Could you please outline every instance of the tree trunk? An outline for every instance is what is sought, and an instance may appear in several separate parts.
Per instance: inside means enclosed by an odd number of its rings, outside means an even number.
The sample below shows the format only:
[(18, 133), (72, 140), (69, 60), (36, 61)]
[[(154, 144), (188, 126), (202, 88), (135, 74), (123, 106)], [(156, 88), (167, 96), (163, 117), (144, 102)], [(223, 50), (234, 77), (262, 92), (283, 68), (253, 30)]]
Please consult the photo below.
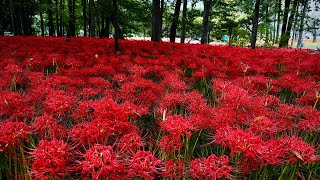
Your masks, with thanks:
[(110, 30), (110, 17), (107, 17), (106, 20), (106, 38), (109, 38)]
[(115, 29), (114, 27), (115, 31), (114, 38), (115, 50), (114, 48), (115, 52), (120, 51), (119, 44), (119, 32), (118, 19), (117, 15), (118, 17), (117, 11), (118, 9), (117, 4), (117, 0), (113, 0), (113, 5), (114, 17)]
[(281, 0), (278, 0), (277, 3), (277, 27), (275, 40), (274, 44), (279, 42), (279, 34), (280, 30), (281, 12), (282, 12), (281, 8), (282, 4)]
[(209, 37), (208, 39), (209, 31), (209, 17), (211, 14), (212, 4), (212, 0), (205, 0), (204, 3), (204, 11), (202, 27), (202, 33), (201, 44), (208, 44), (209, 42)]
[(86, 8), (87, 0), (82, 0), (82, 4), (83, 8), (82, 10), (83, 16), (83, 23), (84, 37), (88, 36), (87, 35), (87, 17)]
[(295, 16), (293, 22), (294, 20), (294, 24), (292, 30), (293, 34), (292, 32), (291, 47), (293, 47), (294, 40), (297, 38), (295, 38), (296, 36), (296, 31), (298, 19), (298, 12), (299, 6), (296, 6), (295, 12)]
[(297, 48), (301, 47), (303, 39), (302, 37), (303, 35), (304, 25), (304, 21), (306, 14), (308, 6), (308, 4), (309, 0), (304, 0), (303, 5), (303, 11), (301, 15), (301, 19), (299, 29), (299, 36), (297, 46)]
[(69, 27), (68, 31), (70, 34), (70, 36), (75, 36), (75, 0), (70, 0), (68, 1), (69, 15)]
[(48, 21), (49, 25), (49, 36), (54, 36), (54, 27), (53, 16), (53, 12), (49, 7), (48, 12), (48, 17), (49, 23)]
[(58, 31), (60, 31), (60, 35), (63, 36), (64, 35), (63, 28), (63, 18), (64, 4), (64, 0), (60, 0), (60, 28), (59, 26), (60, 30)]
[(42, 13), (40, 11), (40, 24), (41, 32), (41, 36), (44, 36), (44, 22)]
[(317, 36), (316, 38), (317, 32), (316, 34), (316, 29), (311, 30), (313, 31), (313, 43), (316, 43), (317, 41)]
[(183, 13), (182, 20), (182, 24), (181, 39), (181, 43), (185, 43), (186, 32), (186, 28), (187, 12), (187, 0), (183, 0), (183, 10), (182, 15)]
[(160, 20), (160, 24), (159, 27), (160, 36), (159, 34), (160, 38), (160, 40), (162, 36), (163, 22), (163, 14), (165, 10), (165, 5), (164, 7), (165, 3), (164, 0), (161, 0), (160, 9), (160, 18), (159, 16)]
[(12, 0), (9, 1), (10, 7), (10, 11), (11, 25), (13, 35), (16, 35), (16, 29), (14, 19), (15, 19), (13, 9)]
[(287, 46), (287, 42), (286, 33), (288, 26), (287, 27), (288, 23), (288, 17), (289, 11), (291, 0), (285, 0), (285, 6), (283, 20), (281, 32), (280, 42), (279, 43), (279, 47), (285, 47)]
[(176, 0), (175, 11), (174, 10), (173, 20), (170, 31), (170, 42), (175, 42), (177, 28), (179, 16), (181, 4), (181, 0)]
[(265, 44), (268, 45), (269, 43), (269, 28), (270, 24), (269, 15), (269, 6), (267, 2), (266, 7), (266, 13), (265, 20), (267, 25), (266, 28), (266, 35)]
[(153, 0), (152, 3), (152, 35), (151, 40), (155, 42), (160, 42), (161, 40), (161, 30), (160, 32), (161, 24), (161, 13), (160, 4), (160, 0)]
[(251, 42), (251, 46), (254, 50), (256, 46), (257, 35), (258, 27), (259, 16), (260, 4), (260, 0), (256, 0), (255, 5), (254, 13), (253, 24), (252, 33)]
[(282, 43), (283, 41), (282, 47), (288, 47), (289, 39), (290, 39), (290, 35), (291, 31), (294, 18), (297, 10), (298, 0), (294, 0), (293, 3), (293, 7), (291, 11), (290, 18), (289, 16), (288, 24), (286, 30), (284, 38), (283, 36), (283, 40)]
[(94, 4), (94, 0), (89, 0), (89, 4), (90, 16), (90, 20), (89, 31), (90, 31), (89, 33), (90, 37), (95, 37), (95, 13)]
[(57, 34), (56, 32), (57, 36), (61, 36), (59, 25), (59, 13), (58, 4), (58, 0), (55, 0), (55, 9), (56, 13), (55, 11), (56, 15), (56, 28)]

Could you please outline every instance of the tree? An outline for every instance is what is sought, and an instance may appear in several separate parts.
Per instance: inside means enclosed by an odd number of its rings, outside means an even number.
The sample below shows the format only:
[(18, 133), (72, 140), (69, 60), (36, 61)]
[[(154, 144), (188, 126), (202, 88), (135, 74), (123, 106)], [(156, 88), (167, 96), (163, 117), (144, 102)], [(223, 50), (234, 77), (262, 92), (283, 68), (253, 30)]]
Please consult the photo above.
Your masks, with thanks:
[(74, 32), (76, 32), (75, 27), (75, 20), (76, 22), (75, 17), (75, 0), (68, 0), (68, 5), (69, 15), (69, 19), (68, 32), (70, 35), (71, 36), (75, 36), (76, 33)]
[(54, 34), (54, 25), (53, 12), (51, 8), (52, 4), (52, 1), (50, 0), (48, 0), (48, 4), (49, 6), (47, 12), (48, 10), (47, 14), (48, 12), (48, 16), (49, 22), (48, 20), (49, 32), (49, 36), (54, 36), (55, 32)]
[(96, 33), (95, 35), (95, 8), (94, 4), (95, 6), (94, 0), (89, 0), (89, 23), (90, 21), (89, 26), (89, 36), (91, 37), (95, 37)]
[(294, 0), (293, 3), (293, 7), (291, 11), (287, 25), (286, 25), (284, 30), (281, 31), (284, 32), (281, 36), (281, 40), (279, 46), (282, 47), (288, 47), (288, 42), (290, 38), (290, 34), (292, 27), (293, 21), (297, 10), (297, 6), (299, 1), (298, 0)]
[(87, 36), (87, 0), (82, 0), (82, 7), (83, 19), (83, 23), (84, 37)]
[(258, 29), (259, 16), (260, 4), (260, 0), (256, 0), (255, 5), (254, 13), (253, 24), (251, 39), (251, 47), (254, 49), (256, 46), (257, 33)]
[(183, 13), (182, 18), (182, 23), (181, 38), (181, 43), (185, 43), (186, 32), (186, 28), (187, 14), (187, 2), (188, 2), (187, 0), (183, 0), (183, 10), (182, 15)]
[(285, 47), (287, 42), (286, 39), (288, 39), (284, 36), (286, 36), (287, 27), (288, 23), (288, 17), (291, 0), (285, 0), (285, 5), (283, 19), (282, 25), (281, 34), (279, 45), (279, 47)]
[(161, 29), (160, 31), (161, 23), (161, 15), (160, 4), (160, 0), (153, 0), (152, 3), (152, 33), (151, 40), (155, 42), (160, 42), (161, 40)]
[(298, 39), (297, 48), (300, 47), (301, 47), (302, 42), (302, 38), (304, 27), (304, 21), (308, 7), (308, 4), (309, 0), (303, 0), (303, 11), (301, 15), (301, 17), (299, 29), (299, 35)]
[(117, 8), (118, 10), (117, 0), (113, 0), (113, 5), (114, 17), (115, 29), (114, 40), (115, 48), (115, 52), (116, 52), (120, 51), (119, 44), (119, 30), (118, 25)]
[(175, 10), (173, 15), (173, 19), (170, 31), (170, 42), (175, 42), (176, 34), (177, 27), (178, 23), (179, 16), (181, 4), (181, 0), (176, 0)]
[(204, 11), (203, 16), (202, 33), (201, 44), (205, 44), (209, 43), (209, 18), (211, 13), (212, 7), (212, 0), (204, 0)]

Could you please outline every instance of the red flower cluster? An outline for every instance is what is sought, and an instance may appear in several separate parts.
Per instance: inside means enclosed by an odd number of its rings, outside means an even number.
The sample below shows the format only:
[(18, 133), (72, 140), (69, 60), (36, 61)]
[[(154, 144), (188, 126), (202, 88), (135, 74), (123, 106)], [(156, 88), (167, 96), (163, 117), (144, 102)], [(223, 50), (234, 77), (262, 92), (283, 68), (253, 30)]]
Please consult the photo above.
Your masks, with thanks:
[[(167, 43), (157, 43), (141, 41), (120, 41), (121, 54), (113, 54), (113, 39), (72, 38), (71, 42), (65, 42), (64, 38), (38, 37), (0, 37), (0, 153), (6, 153), (3, 157), (21, 161), (19, 167), (30, 169), (34, 179), (127, 179), (138, 177), (145, 179), (155, 179), (164, 178), (179, 179), (183, 178), (214, 179), (240, 177), (242, 173), (249, 173), (270, 166), (280, 172), (288, 166), (306, 166), (295, 169), (304, 169), (306, 173), (317, 172), (311, 163), (319, 163), (320, 101), (320, 55), (301, 50), (269, 49), (253, 49), (224, 46), (194, 45)], [(0, 173), (12, 176), (12, 165), (8, 164)], [(24, 156), (24, 152), (31, 154), (31, 160)], [(236, 168), (231, 168), (230, 164), (234, 164)]]

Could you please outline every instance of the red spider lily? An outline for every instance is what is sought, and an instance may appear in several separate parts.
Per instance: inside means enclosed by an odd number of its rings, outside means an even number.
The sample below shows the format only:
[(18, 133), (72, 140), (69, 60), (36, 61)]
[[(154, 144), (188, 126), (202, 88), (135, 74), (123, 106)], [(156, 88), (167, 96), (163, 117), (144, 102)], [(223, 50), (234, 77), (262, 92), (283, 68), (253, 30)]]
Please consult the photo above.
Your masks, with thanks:
[(263, 142), (260, 136), (255, 135), (253, 132), (249, 131), (246, 132), (240, 129), (234, 129), (230, 128), (226, 128), (218, 129), (215, 135), (215, 140), (214, 142), (221, 145), (229, 147), (231, 150), (231, 156), (232, 156), (236, 153), (242, 153), (247, 157), (255, 158), (256, 154), (256, 148), (260, 146)]
[(164, 131), (169, 133), (174, 136), (182, 136), (187, 135), (190, 139), (191, 133), (191, 132), (193, 128), (190, 122), (189, 123), (186, 119), (179, 115), (175, 115), (173, 116), (169, 116), (164, 120), (160, 123), (160, 126), (163, 130)]
[(61, 140), (54, 139), (51, 141), (45, 140), (41, 140), (39, 143), (38, 147), (31, 153), (33, 159), (32, 168), (32, 175), (34, 179), (48, 179), (52, 178), (57, 179), (63, 179), (63, 177), (69, 174), (71, 170), (70, 164), (71, 156), (71, 150), (68, 144)]
[(122, 152), (125, 153), (125, 152), (134, 153), (142, 147), (144, 146), (143, 143), (142, 139), (137, 132), (131, 132), (127, 134), (126, 134), (121, 137), (117, 146), (117, 147), (121, 153)]
[(172, 154), (176, 151), (184, 146), (184, 144), (183, 144), (180, 136), (174, 135), (169, 135), (167, 136), (163, 136), (159, 142), (159, 146), (161, 150), (165, 151), (168, 154)]
[(95, 180), (98, 180), (102, 178), (105, 179), (123, 179), (125, 176), (125, 166), (118, 161), (118, 156), (113, 150), (111, 146), (106, 146), (98, 144), (95, 144), (92, 148), (88, 149), (84, 155), (84, 160), (80, 161), (79, 163), (81, 168), (81, 172), (84, 177), (88, 177), (88, 176)]
[(151, 180), (154, 179), (155, 175), (159, 173), (158, 170), (159, 167), (158, 167), (161, 162), (160, 160), (155, 157), (154, 156), (150, 151), (137, 151), (133, 156), (132, 160), (130, 160), (130, 162), (129, 166), (131, 167), (128, 171), (129, 178), (130, 177), (141, 177), (147, 180)]
[(229, 164), (229, 160), (228, 156), (222, 155), (224, 156), (217, 157), (217, 156), (213, 154), (206, 158), (199, 158), (194, 160), (190, 162), (190, 171), (192, 175), (192, 177), (199, 179), (219, 179), (223, 177), (227, 178), (231, 177), (230, 173), (234, 170), (233, 169)]
[[(46, 138), (46, 137), (53, 138), (59, 138), (65, 137), (67, 131), (65, 127), (61, 125), (58, 124), (56, 119), (55, 119), (50, 115), (45, 114), (45, 115), (35, 118), (34, 122), (32, 126), (33, 130), (39, 137), (43, 137)], [(39, 138), (41, 139), (43, 138)]]
[(276, 127), (275, 127), (273, 122), (268, 118), (263, 116), (259, 116), (261, 117), (256, 117), (251, 124), (250, 129), (253, 132), (257, 134), (264, 134), (268, 136), (272, 136), (270, 135), (274, 134)]
[(179, 159), (171, 159), (165, 162), (164, 163), (165, 169), (164, 167), (164, 172), (162, 173), (164, 177), (172, 179), (181, 179), (183, 175), (184, 170), (185, 170), (183, 162), (183, 160)]
[(25, 141), (26, 141), (30, 134), (30, 127), (25, 124), (26, 123), (20, 122), (3, 122), (5, 123), (0, 123), (0, 152), (2, 152), (10, 150), (12, 148), (18, 147), (19, 146)]
[(73, 98), (69, 96), (62, 95), (58, 95), (52, 94), (46, 98), (45, 105), (44, 109), (46, 113), (56, 115), (66, 115), (66, 113), (70, 110), (72, 105), (73, 105)]
[(15, 92), (3, 91), (0, 95), (0, 116), (13, 120), (21, 120), (30, 119), (33, 117), (34, 113), (34, 108), (28, 105), (20, 94)]

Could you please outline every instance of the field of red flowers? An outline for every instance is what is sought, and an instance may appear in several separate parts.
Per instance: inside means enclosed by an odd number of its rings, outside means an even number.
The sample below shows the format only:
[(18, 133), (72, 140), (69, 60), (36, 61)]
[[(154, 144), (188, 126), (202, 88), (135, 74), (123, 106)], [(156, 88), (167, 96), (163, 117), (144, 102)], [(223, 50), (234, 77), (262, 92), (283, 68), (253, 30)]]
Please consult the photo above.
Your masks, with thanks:
[(113, 53), (113, 39), (72, 38), (70, 43), (63, 38), (33, 37), (0, 37), (0, 179), (124, 179), (306, 179), (311, 180), (320, 179), (320, 100), (320, 55), (292, 49), (286, 50), (253, 49), (224, 46), (192, 45), (138, 41), (120, 41), (121, 52)]

